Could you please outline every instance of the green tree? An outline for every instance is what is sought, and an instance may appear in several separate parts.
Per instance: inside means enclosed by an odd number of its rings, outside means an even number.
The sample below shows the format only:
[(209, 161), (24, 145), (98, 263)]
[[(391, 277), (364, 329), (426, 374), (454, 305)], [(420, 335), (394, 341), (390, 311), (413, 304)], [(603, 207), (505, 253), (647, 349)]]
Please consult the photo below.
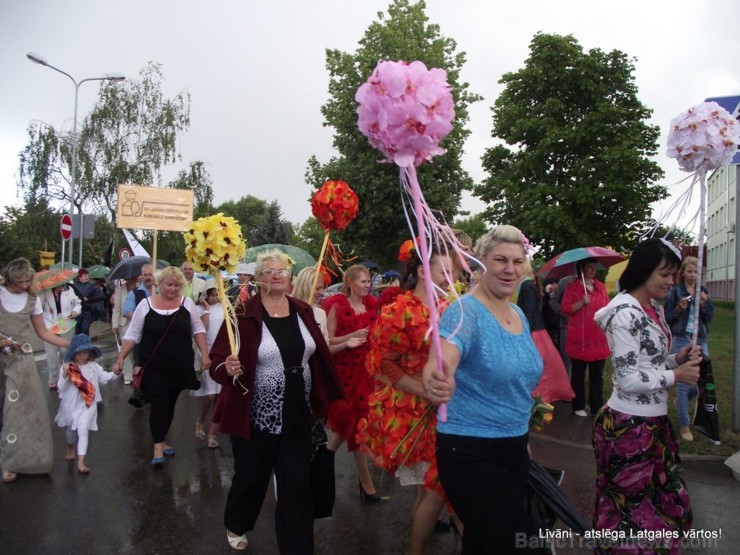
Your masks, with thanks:
[(466, 233), (472, 240), (474, 245), (478, 238), (479, 238), (487, 232), (489, 228), (482, 214), (477, 214), (466, 218), (460, 218), (454, 221), (452, 227), (460, 230)]
[[(77, 210), (106, 215), (111, 224), (109, 240), (115, 239), (117, 209), (117, 186), (123, 182), (152, 186), (161, 185), (163, 168), (180, 161), (178, 139), (190, 126), (190, 94), (185, 90), (169, 99), (162, 92), (163, 76), (160, 64), (150, 63), (141, 70), (139, 79), (128, 79), (123, 82), (102, 81), (97, 102), (91, 113), (81, 121), (77, 139), (77, 162), (75, 204)], [(26, 200), (33, 203), (43, 198), (65, 204), (69, 203), (72, 136), (34, 122), (29, 128), (29, 142), (20, 155), (19, 184)], [(170, 186), (190, 188), (194, 191), (199, 210), (206, 210), (213, 198), (212, 181), (203, 163), (197, 160), (180, 173)]]
[(276, 200), (269, 204), (264, 224), (263, 226), (253, 231), (254, 243), (252, 246), (258, 246), (264, 244), (291, 244), (293, 237), (293, 229), (292, 224), (282, 218), (282, 211)]
[(313, 215), (305, 220), (303, 224), (295, 226), (293, 242), (292, 244), (303, 249), (311, 254), (318, 261), (325, 233), (323, 228)]
[(381, 155), (358, 130), (355, 95), (358, 88), (366, 80), (380, 60), (420, 60), (430, 67), (444, 68), (452, 88), (456, 109), (455, 129), (441, 142), (447, 153), (418, 168), (419, 179), (428, 205), (442, 212), (448, 221), (452, 221), (458, 209), (462, 191), (473, 186), (472, 178), (461, 167), (463, 144), (470, 131), (466, 129), (469, 105), (481, 98), (468, 90), (468, 84), (460, 80), (460, 71), (465, 62), (465, 53), (457, 53), (455, 40), (442, 36), (438, 25), (430, 23), (425, 13), (426, 6), (423, 1), (413, 4), (406, 0), (393, 0), (388, 9), (388, 16), (378, 12), (378, 19), (367, 28), (355, 53), (327, 50), (326, 65), (329, 75), (329, 100), (321, 109), (326, 125), (334, 128), (333, 144), (339, 155), (322, 164), (313, 156), (309, 161), (305, 180), (318, 189), (326, 179), (343, 179), (354, 189), (360, 199), (360, 212), (354, 221), (340, 234), (332, 238), (349, 250), (354, 250), (380, 260), (394, 260), (399, 244), (410, 235), (402, 209), (399, 191), (399, 169), (394, 165), (377, 163)]
[(595, 48), (585, 53), (574, 37), (537, 33), (530, 44), (530, 54), (522, 69), (504, 75), (500, 81), (506, 87), (493, 106), (493, 134), (509, 146), (498, 145), (488, 149), (483, 156), (483, 166), (489, 175), (474, 193), (490, 205), (483, 215), (491, 222), (506, 222), (520, 227), (545, 257), (572, 247), (593, 244), (618, 245), (628, 242), (629, 227), (648, 218), (651, 203), (668, 196), (665, 188), (654, 183), (664, 174), (651, 157), (657, 153), (659, 128), (645, 123), (652, 112), (639, 101), (633, 73), (635, 60), (618, 50), (607, 52)]
[(221, 212), (225, 215), (235, 218), (240, 224), (243, 236), (247, 242), (247, 246), (255, 246), (255, 235), (266, 226), (268, 210), (268, 203), (264, 200), (258, 198), (251, 195), (247, 195), (236, 201), (227, 201), (214, 208), (213, 213)]

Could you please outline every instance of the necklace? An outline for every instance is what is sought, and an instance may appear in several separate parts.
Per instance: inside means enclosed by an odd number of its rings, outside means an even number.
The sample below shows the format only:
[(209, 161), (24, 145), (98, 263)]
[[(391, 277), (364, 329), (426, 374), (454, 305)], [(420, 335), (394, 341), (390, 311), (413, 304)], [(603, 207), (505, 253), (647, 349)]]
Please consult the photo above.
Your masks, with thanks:
[(506, 307), (503, 310), (499, 309), (487, 295), (484, 295), (485, 299), (484, 305), (487, 305), (487, 307), (494, 316), (500, 322), (504, 321), (507, 326), (512, 325), (511, 313), (511, 309), (509, 304), (507, 303)]
[[(268, 307), (267, 303), (263, 299), (263, 305), (268, 312), (274, 317), (278, 317), (283, 310), (285, 305), (287, 305), (287, 297), (282, 297), (273, 308)], [(285, 301), (285, 303), (282, 302)]]

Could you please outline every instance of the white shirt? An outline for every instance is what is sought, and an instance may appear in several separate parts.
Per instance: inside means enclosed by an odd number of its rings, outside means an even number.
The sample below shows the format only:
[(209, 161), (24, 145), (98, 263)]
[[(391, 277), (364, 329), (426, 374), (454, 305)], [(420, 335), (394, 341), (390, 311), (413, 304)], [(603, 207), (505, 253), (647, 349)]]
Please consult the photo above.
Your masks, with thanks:
[[(12, 293), (7, 290), (5, 286), (0, 286), (0, 302), (5, 310), (11, 313), (18, 313), (24, 308), (28, 300), (29, 293), (25, 292), (17, 293)], [(36, 296), (36, 301), (32, 311), (32, 315), (37, 315), (42, 314), (43, 310), (40, 298)]]
[[(139, 343), (141, 339), (145, 317), (149, 310), (153, 310), (161, 315), (170, 315), (179, 310), (180, 306), (174, 309), (168, 309), (166, 310), (150, 307), (150, 302), (143, 301), (137, 306), (123, 340), (130, 340)], [(192, 300), (186, 297), (181, 305), (189, 312), (191, 323), (192, 334), (206, 333), (205, 327), (199, 317), (199, 312)]]

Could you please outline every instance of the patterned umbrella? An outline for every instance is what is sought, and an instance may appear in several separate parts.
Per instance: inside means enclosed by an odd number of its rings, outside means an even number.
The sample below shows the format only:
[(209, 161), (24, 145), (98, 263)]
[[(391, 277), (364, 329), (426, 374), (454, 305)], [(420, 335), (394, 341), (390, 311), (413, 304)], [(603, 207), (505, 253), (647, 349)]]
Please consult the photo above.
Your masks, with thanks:
[(593, 258), (605, 268), (609, 267), (622, 261), (626, 260), (626, 258), (613, 250), (602, 247), (595, 246), (591, 247), (582, 247), (566, 251), (556, 256), (547, 262), (536, 274), (542, 278), (553, 278), (574, 275), (578, 262), (586, 259)]
[(44, 270), (36, 273), (33, 279), (32, 288), (36, 293), (52, 289), (58, 286), (66, 284), (76, 277), (78, 273), (76, 269), (74, 270), (67, 268), (58, 268), (54, 269)]

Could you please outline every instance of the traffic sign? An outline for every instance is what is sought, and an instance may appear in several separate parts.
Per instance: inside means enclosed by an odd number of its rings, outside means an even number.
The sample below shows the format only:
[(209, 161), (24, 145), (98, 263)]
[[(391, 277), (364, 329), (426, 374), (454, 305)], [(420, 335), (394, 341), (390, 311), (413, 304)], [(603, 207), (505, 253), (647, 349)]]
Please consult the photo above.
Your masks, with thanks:
[(129, 248), (125, 247), (119, 250), (118, 255), (120, 260), (126, 259), (127, 258), (131, 256), (131, 252)]
[(69, 240), (72, 235), (72, 217), (68, 214), (64, 214), (61, 219), (60, 231), (61, 235), (64, 240)]

